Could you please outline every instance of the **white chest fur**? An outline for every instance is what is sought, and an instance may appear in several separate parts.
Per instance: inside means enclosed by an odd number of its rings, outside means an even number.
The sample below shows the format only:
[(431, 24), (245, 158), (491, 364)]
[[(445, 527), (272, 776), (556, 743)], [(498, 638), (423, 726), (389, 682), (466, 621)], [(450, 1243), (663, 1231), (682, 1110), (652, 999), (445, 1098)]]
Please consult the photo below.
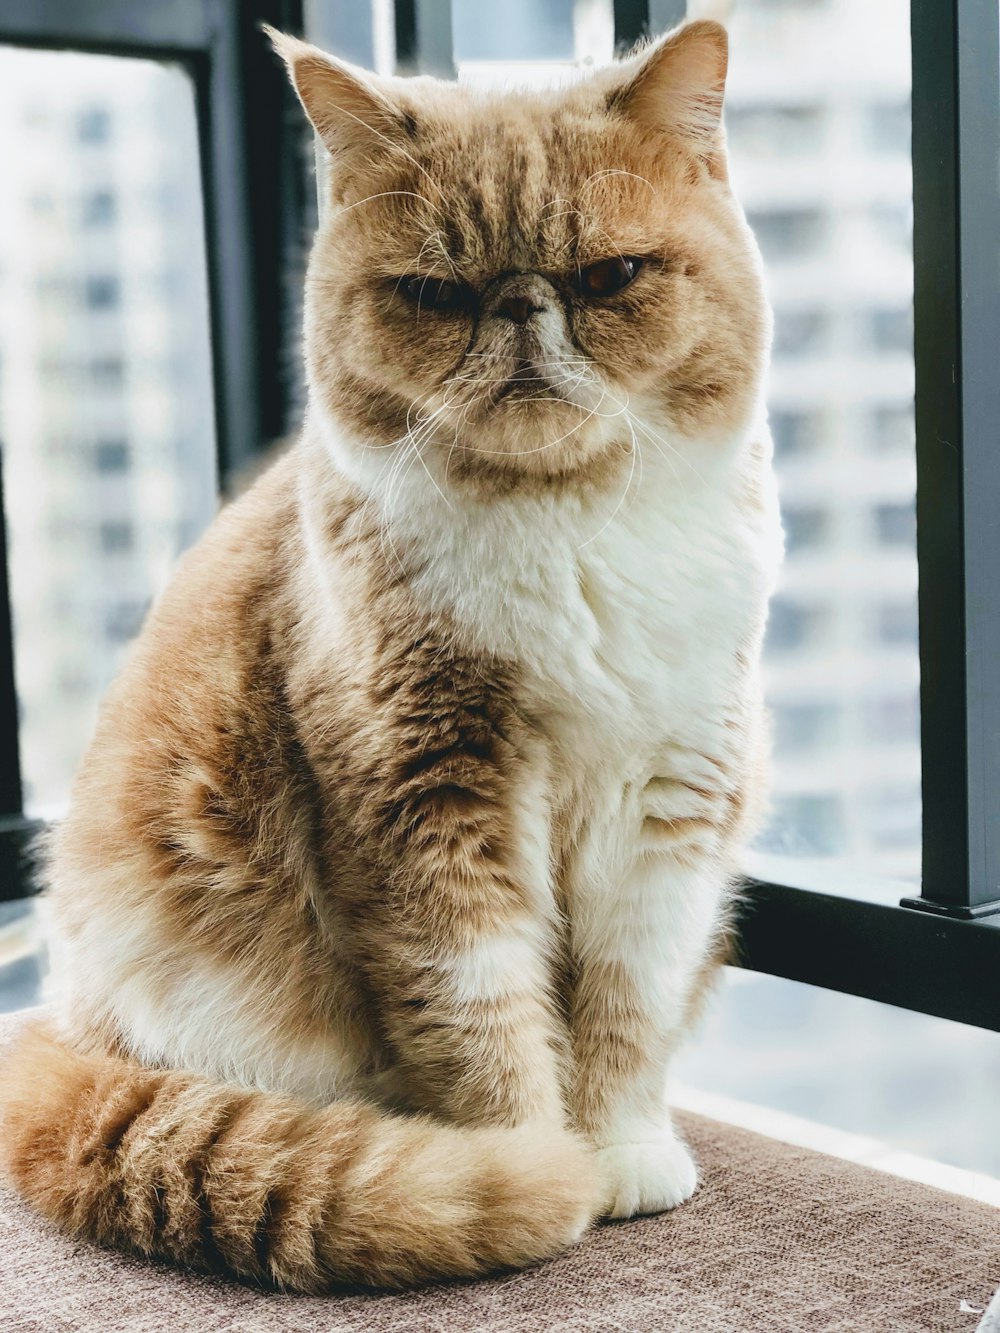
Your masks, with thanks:
[(618, 874), (642, 847), (645, 820), (698, 820), (698, 792), (718, 783), (717, 767), (734, 745), (734, 727), (780, 551), (779, 527), (768, 478), (747, 487), (748, 454), (745, 435), (742, 440), (686, 447), (684, 456), (649, 449), (627, 484), (591, 499), (560, 492), (475, 499), (458, 493), (423, 467), (410, 467), (390, 488), (373, 473), (358, 478), (382, 508), (391, 544), (416, 553), (414, 591), (427, 608), (448, 614), (466, 651), (516, 662), (523, 692), (521, 702), (552, 750), (551, 798), (571, 841), (599, 839)]
[(738, 469), (715, 464), (710, 474), (679, 478), (677, 465), (656, 456), (627, 490), (588, 501), (565, 495), (511, 496), (485, 502), (443, 496), (427, 478), (415, 474), (405, 496), (399, 496), (388, 521), (424, 556), (414, 591), (432, 609), (448, 611), (470, 651), (514, 660), (523, 671), (529, 698), (540, 711), (584, 730), (591, 748), (616, 748), (626, 755), (668, 738), (681, 738), (689, 724), (718, 708), (732, 682), (737, 654), (750, 648), (771, 585), (776, 553), (776, 518), (747, 504)]

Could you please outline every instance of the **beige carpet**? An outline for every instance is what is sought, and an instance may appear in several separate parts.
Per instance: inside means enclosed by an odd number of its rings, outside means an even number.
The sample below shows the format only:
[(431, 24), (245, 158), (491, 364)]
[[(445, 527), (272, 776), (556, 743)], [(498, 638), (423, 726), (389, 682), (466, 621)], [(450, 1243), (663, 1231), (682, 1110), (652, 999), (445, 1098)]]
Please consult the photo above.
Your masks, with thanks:
[[(1000, 1279), (1000, 1210), (695, 1117), (683, 1116), (684, 1127), (702, 1166), (703, 1184), (693, 1200), (672, 1214), (598, 1228), (571, 1253), (532, 1272), (398, 1295), (344, 1294), (321, 1299), (266, 1294), (221, 1280), (173, 1271), (68, 1241), (36, 1217), (7, 1191), (0, 1190), (0, 1330), (4, 1333), (458, 1333), (884, 1333), (974, 1333), (979, 1317), (961, 1306), (985, 1307)], [(14, 1027), (10, 1019), (0, 1019), (0, 1079), (3, 1049)]]

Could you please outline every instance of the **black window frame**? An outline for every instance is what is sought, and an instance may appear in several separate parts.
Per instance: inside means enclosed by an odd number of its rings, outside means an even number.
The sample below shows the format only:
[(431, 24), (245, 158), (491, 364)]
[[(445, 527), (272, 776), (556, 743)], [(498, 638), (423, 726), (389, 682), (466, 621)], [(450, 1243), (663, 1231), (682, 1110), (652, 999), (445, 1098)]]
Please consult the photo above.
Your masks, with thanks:
[[(287, 277), (302, 261), (315, 208), (299, 151), (307, 142), (289, 82), (258, 30), (262, 21), (299, 34), (303, 28), (302, 0), (175, 0), (151, 5), (134, 0), (43, 0), (5, 0), (0, 10), (0, 44), (138, 57), (179, 64), (191, 77), (197, 119), (209, 289), (214, 408), (220, 490), (225, 496), (291, 423), (299, 378), (298, 367), (286, 364), (289, 336), (298, 321), (298, 299)], [(33, 844), (42, 825), (24, 815), (8, 567), (6, 558), (0, 560), (0, 841), (0, 903), (34, 893)], [(0, 553), (8, 549), (0, 449)]]
[[(923, 797), (923, 875), (920, 893), (891, 906), (847, 882), (838, 896), (797, 884), (749, 879), (740, 895), (736, 962), (751, 969), (1000, 1031), (1000, 807), (1000, 735), (1000, 449), (1000, 378), (991, 362), (1000, 343), (1000, 270), (994, 249), (1000, 232), (1000, 28), (996, 0), (911, 0), (917, 488)], [(160, 6), (117, 0), (82, 6), (75, 0), (8, 0), (0, 14), (0, 42), (128, 53), (182, 61), (194, 76), (202, 147), (221, 477), (230, 478), (287, 426), (291, 394), (282, 377), (290, 300), (278, 277), (291, 248), (301, 245), (312, 211), (291, 139), (288, 91), (255, 28), (261, 19), (300, 32), (302, 0), (251, 5), (229, 0), (177, 0)], [(32, 892), (25, 847), (33, 829), (22, 813), (7, 571), (0, 561), (0, 742), (8, 759), (0, 768), (0, 901)], [(451, 27), (445, 0), (396, 0), (395, 30), (399, 71), (452, 73)], [(684, 19), (684, 0), (614, 0), (615, 44), (621, 50)], [(331, 32), (346, 20), (316, 3)], [(367, 64), (363, 50), (348, 55)]]

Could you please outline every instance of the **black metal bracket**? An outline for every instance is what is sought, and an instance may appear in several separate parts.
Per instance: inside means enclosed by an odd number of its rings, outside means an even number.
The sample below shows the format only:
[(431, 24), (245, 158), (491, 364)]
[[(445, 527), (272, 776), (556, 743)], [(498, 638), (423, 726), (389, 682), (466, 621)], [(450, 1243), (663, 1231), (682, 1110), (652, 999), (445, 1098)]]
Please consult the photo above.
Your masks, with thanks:
[(752, 970), (811, 984), (939, 1017), (1000, 1031), (1000, 918), (962, 919), (921, 910), (908, 912), (893, 904), (849, 898), (797, 887), (752, 880), (743, 888), (738, 902), (736, 964)]
[(908, 896), (900, 900), (900, 906), (906, 908), (953, 919), (970, 921), (1000, 914), (1000, 899), (972, 905), (939, 903), (921, 896)]

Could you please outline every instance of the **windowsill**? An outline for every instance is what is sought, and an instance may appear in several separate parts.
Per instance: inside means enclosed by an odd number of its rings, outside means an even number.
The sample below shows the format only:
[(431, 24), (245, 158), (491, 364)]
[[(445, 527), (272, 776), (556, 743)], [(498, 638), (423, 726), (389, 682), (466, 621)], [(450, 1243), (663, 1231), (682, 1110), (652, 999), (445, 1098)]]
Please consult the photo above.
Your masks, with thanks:
[(878, 904), (897, 906), (901, 899), (919, 893), (919, 883), (875, 874), (870, 868), (845, 857), (789, 856), (751, 850), (744, 858), (743, 871), (750, 878), (765, 882), (787, 885), (829, 895)]
[(995, 1206), (1000, 1208), (1000, 1180), (987, 1175), (949, 1165), (912, 1153), (900, 1151), (878, 1140), (847, 1132), (763, 1106), (752, 1104), (721, 1094), (702, 1091), (683, 1084), (671, 1088), (670, 1102), (673, 1107), (754, 1132), (799, 1147), (822, 1153)]

